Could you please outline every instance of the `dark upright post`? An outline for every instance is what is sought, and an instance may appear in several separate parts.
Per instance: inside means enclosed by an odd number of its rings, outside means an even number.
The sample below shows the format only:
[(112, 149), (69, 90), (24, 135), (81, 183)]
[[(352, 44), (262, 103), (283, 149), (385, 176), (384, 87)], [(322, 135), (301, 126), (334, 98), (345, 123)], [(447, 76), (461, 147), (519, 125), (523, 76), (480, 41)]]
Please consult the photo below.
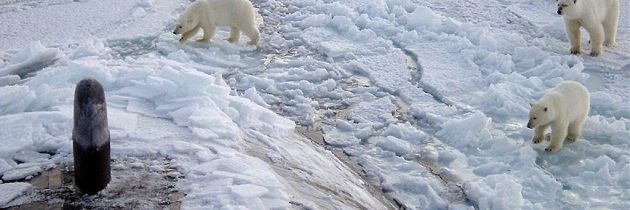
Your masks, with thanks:
[(73, 141), (74, 168), (75, 184), (80, 191), (91, 195), (95, 194), (105, 188), (110, 180), (110, 137), (107, 120), (107, 113), (105, 97), (103, 88), (97, 80), (91, 78), (87, 78), (80, 81), (75, 90), (74, 113), (74, 125), (72, 137)]

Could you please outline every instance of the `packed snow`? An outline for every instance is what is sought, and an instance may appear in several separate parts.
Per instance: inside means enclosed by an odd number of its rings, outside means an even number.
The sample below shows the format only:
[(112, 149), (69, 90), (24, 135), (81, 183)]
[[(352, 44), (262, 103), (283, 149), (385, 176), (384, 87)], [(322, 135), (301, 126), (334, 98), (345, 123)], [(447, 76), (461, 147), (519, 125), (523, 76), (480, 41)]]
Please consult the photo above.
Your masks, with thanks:
[[(220, 28), (211, 43), (190, 42), (181, 45), (172, 31), (176, 19), (191, 1), (115, 0), (91, 1), (33, 0), (0, 2), (0, 146), (0, 208), (28, 202), (33, 186), (24, 182), (51, 168), (72, 163), (72, 118), (74, 86), (86, 76), (97, 79), (105, 89), (113, 158), (168, 159), (175, 170), (167, 176), (177, 177), (177, 189), (184, 193), (182, 209), (284, 209), (288, 208), (335, 209), (630, 209), (630, 13), (622, 9), (616, 46), (605, 48), (604, 56), (570, 55), (562, 18), (556, 14), (555, 1), (447, 0), (360, 0), (332, 1), (252, 0), (264, 22), (260, 46), (248, 46), (244, 36), (238, 44), (227, 43), (228, 28)], [(529, 105), (561, 81), (574, 80), (586, 85), (591, 93), (591, 110), (583, 129), (583, 137), (552, 154), (543, 151), (547, 143), (532, 144), (533, 131), (525, 127)], [(321, 134), (321, 141), (305, 136), (303, 130)], [(136, 168), (153, 167), (138, 161)], [(628, 8), (630, 1), (621, 0), (622, 8)], [(124, 166), (111, 166), (116, 170), (124, 170)], [(585, 41), (582, 49), (590, 49)]]
[(12, 183), (0, 184), (0, 192), (3, 192), (3, 194), (0, 198), (0, 208), (4, 208), (9, 207), (13, 205), (13, 203), (17, 203), (21, 201), (17, 201), (25, 196), (23, 195), (27, 195), (32, 191), (32, 187), (31, 184), (18, 182), (20, 183)]

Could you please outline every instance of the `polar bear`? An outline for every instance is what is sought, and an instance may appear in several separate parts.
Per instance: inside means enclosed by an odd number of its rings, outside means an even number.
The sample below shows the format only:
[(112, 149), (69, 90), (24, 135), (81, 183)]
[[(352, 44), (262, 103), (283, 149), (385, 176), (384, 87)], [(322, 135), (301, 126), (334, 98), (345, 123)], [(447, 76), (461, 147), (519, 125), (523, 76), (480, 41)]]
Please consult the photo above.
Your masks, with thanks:
[(255, 10), (252, 4), (249, 0), (197, 0), (190, 5), (179, 18), (177, 21), (176, 27), (173, 33), (182, 35), (179, 41), (184, 42), (196, 34), (202, 28), (204, 32), (203, 37), (197, 41), (205, 42), (210, 41), (214, 35), (217, 26), (230, 26), (230, 34), (227, 40), (232, 43), (239, 40), (241, 31), (250, 38), (249, 45), (255, 45), (259, 42), (260, 34), (256, 26), (255, 19)]
[(530, 104), (531, 108), (529, 115), (529, 121), (527, 125), (528, 128), (535, 128), (535, 134), (533, 138), (533, 143), (538, 144), (544, 139), (545, 130), (550, 126), (552, 130), (551, 137), (551, 142), (549, 146), (545, 148), (545, 152), (557, 152), (563, 145), (566, 138), (571, 142), (576, 141), (581, 135), (581, 128), (587, 117), (590, 105), (590, 95), (586, 87), (579, 83), (574, 81), (564, 81), (549, 91), (538, 101), (534, 104)]
[(563, 16), (564, 18), (566, 32), (571, 43), (570, 53), (575, 54), (580, 54), (580, 27), (584, 27), (589, 32), (591, 49), (590, 56), (598, 56), (602, 54), (602, 45), (611, 46), (615, 44), (616, 33), (620, 11), (620, 4), (619, 0), (556, 0), (558, 9), (557, 13)]

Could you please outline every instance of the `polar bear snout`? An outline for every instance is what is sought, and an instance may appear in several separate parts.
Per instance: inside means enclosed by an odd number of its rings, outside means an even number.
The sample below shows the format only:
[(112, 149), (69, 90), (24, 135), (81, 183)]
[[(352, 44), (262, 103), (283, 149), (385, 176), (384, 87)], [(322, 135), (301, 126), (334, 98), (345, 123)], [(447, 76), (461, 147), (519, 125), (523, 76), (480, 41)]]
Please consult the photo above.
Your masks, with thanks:
[(531, 121), (528, 121), (527, 126), (527, 128), (532, 129), (533, 127)]
[(562, 15), (563, 11), (563, 9), (568, 7), (570, 4), (570, 2), (567, 3), (566, 1), (560, 1), (557, 5), (557, 13), (558, 15)]
[(173, 34), (178, 35), (176, 34), (181, 34), (183, 30), (183, 26), (182, 25), (178, 23), (175, 27), (174, 32), (173, 30)]
[(562, 15), (563, 8), (567, 6), (565, 5), (558, 5), (557, 12), (558, 15)]

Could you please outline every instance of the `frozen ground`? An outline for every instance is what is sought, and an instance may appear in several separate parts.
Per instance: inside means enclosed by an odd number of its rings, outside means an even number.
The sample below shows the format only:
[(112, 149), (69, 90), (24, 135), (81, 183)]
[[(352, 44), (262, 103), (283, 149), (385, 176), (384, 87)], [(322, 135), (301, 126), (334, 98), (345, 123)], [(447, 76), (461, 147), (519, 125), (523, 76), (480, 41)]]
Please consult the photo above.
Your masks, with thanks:
[(176, 180), (183, 175), (172, 168), (168, 159), (161, 159), (154, 157), (147, 157), (147, 159), (140, 159), (136, 157), (119, 157), (112, 160), (111, 182), (105, 189), (95, 196), (89, 196), (78, 194), (74, 186), (74, 177), (72, 165), (58, 165), (53, 169), (43, 172), (36, 177), (28, 181), (27, 187), (33, 186), (30, 195), (22, 196), (10, 203), (15, 204), (25, 201), (24, 205), (19, 205), (8, 208), (9, 210), (16, 209), (94, 209), (98, 208), (133, 209), (179, 209), (181, 202), (177, 201), (184, 195), (176, 189)]
[[(181, 45), (171, 32), (176, 16), (190, 1), (116, 0), (94, 1), (27, 1), (0, 2), (0, 145), (0, 174), (4, 183), (0, 207), (22, 203), (33, 188), (20, 182), (58, 165), (70, 164), (73, 86), (84, 77), (94, 77), (103, 83), (106, 91), (114, 157), (167, 158), (181, 176), (176, 188), (187, 195), (182, 199), (182, 208), (226, 208), (243, 209), (297, 208), (383, 209), (387, 208), (434, 209), (630, 209), (630, 65), (630, 23), (628, 10), (622, 10), (616, 47), (606, 48), (604, 56), (569, 55), (562, 19), (555, 14), (555, 1), (463, 0), (418, 1), (412, 0), (285, 1), (281, 0), (253, 1), (265, 22), (260, 46), (233, 45), (223, 40), (229, 32), (221, 30), (210, 44), (189, 42)], [(591, 111), (583, 132), (583, 138), (554, 154), (544, 153), (545, 144), (531, 144), (533, 132), (525, 127), (529, 104), (563, 79), (583, 82), (591, 92)], [(630, 6), (628, 0), (622, 0), (622, 9)]]

